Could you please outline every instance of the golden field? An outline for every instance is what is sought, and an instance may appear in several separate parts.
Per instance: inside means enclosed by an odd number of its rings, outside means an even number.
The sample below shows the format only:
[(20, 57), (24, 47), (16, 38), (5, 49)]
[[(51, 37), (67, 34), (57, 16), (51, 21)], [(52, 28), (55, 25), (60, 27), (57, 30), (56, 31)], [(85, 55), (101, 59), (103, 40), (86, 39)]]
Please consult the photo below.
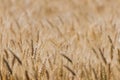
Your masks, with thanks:
[(120, 80), (120, 23), (120, 0), (50, 0), (0, 0), (0, 80)]

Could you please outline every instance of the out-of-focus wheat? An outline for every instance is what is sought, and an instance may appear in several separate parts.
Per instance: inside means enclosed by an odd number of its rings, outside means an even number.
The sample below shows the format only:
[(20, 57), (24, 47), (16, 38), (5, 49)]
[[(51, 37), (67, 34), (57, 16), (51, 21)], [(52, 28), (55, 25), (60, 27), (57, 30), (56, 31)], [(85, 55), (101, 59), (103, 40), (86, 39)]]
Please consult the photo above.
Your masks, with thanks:
[(119, 30), (120, 32), (119, 24), (120, 14), (119, 16), (120, 1), (118, 0), (114, 1), (114, 0), (61, 0), (50, 0), (52, 1), (46, 0), (0, 0), (0, 80), (119, 80), (120, 78), (119, 73), (120, 75), (120, 57)]

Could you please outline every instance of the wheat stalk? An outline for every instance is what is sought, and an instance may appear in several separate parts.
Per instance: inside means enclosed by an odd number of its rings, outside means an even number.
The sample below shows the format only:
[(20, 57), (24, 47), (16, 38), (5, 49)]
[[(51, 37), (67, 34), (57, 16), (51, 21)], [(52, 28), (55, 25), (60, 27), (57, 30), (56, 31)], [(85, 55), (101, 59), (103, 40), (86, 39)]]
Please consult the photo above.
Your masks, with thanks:
[(16, 56), (14, 52), (12, 50), (8, 49), (16, 59), (19, 63), (21, 65), (22, 65), (22, 61), (20, 60), (18, 56)]
[(6, 64), (7, 68), (11, 75), (13, 74), (11, 73), (13, 73), (11, 68), (10, 67), (10, 66), (7, 61), (7, 60), (3, 58), (4, 63)]
[(104, 54), (100, 48), (99, 49), (100, 55), (104, 64), (107, 65), (107, 63), (106, 59), (103, 54)]
[(29, 78), (28, 71), (25, 71), (26, 80), (32, 80)]
[(73, 76), (76, 76), (75, 72), (67, 66), (65, 64), (64, 67), (69, 71), (70, 71)]
[(66, 59), (71, 63), (73, 63), (71, 59), (64, 54), (61, 54), (61, 56), (62, 56)]

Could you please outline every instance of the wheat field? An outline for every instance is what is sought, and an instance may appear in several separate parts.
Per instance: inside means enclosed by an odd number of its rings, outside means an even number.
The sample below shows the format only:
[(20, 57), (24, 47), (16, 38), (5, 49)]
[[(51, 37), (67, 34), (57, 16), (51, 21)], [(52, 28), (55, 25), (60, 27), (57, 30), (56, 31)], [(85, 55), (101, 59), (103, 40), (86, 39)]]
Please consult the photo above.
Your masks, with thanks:
[(0, 0), (0, 80), (120, 80), (120, 23), (120, 0), (50, 0)]

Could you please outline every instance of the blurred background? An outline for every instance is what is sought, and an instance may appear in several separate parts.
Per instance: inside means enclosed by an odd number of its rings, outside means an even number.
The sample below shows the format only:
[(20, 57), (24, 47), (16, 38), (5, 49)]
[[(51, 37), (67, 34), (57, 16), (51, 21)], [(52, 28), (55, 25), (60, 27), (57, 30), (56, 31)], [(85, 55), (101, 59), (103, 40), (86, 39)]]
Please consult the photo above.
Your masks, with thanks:
[[(31, 20), (30, 23), (39, 22), (41, 20), (43, 20), (49, 18), (54, 18), (59, 17), (63, 19), (66, 18), (64, 21), (69, 21), (71, 17), (75, 16), (79, 19), (81, 24), (90, 24), (94, 23), (94, 24), (98, 23), (99, 24), (104, 24), (102, 23), (109, 20), (110, 21), (111, 21), (117, 25), (115, 26), (119, 26), (120, 20), (119, 21), (120, 13), (120, 0), (0, 0), (0, 16), (1, 20), (2, 20), (9, 25), (9, 24), (11, 21), (10, 17), (14, 18), (16, 20), (21, 24), (24, 24), (27, 20)], [(7, 22), (8, 21), (10, 22)]]

